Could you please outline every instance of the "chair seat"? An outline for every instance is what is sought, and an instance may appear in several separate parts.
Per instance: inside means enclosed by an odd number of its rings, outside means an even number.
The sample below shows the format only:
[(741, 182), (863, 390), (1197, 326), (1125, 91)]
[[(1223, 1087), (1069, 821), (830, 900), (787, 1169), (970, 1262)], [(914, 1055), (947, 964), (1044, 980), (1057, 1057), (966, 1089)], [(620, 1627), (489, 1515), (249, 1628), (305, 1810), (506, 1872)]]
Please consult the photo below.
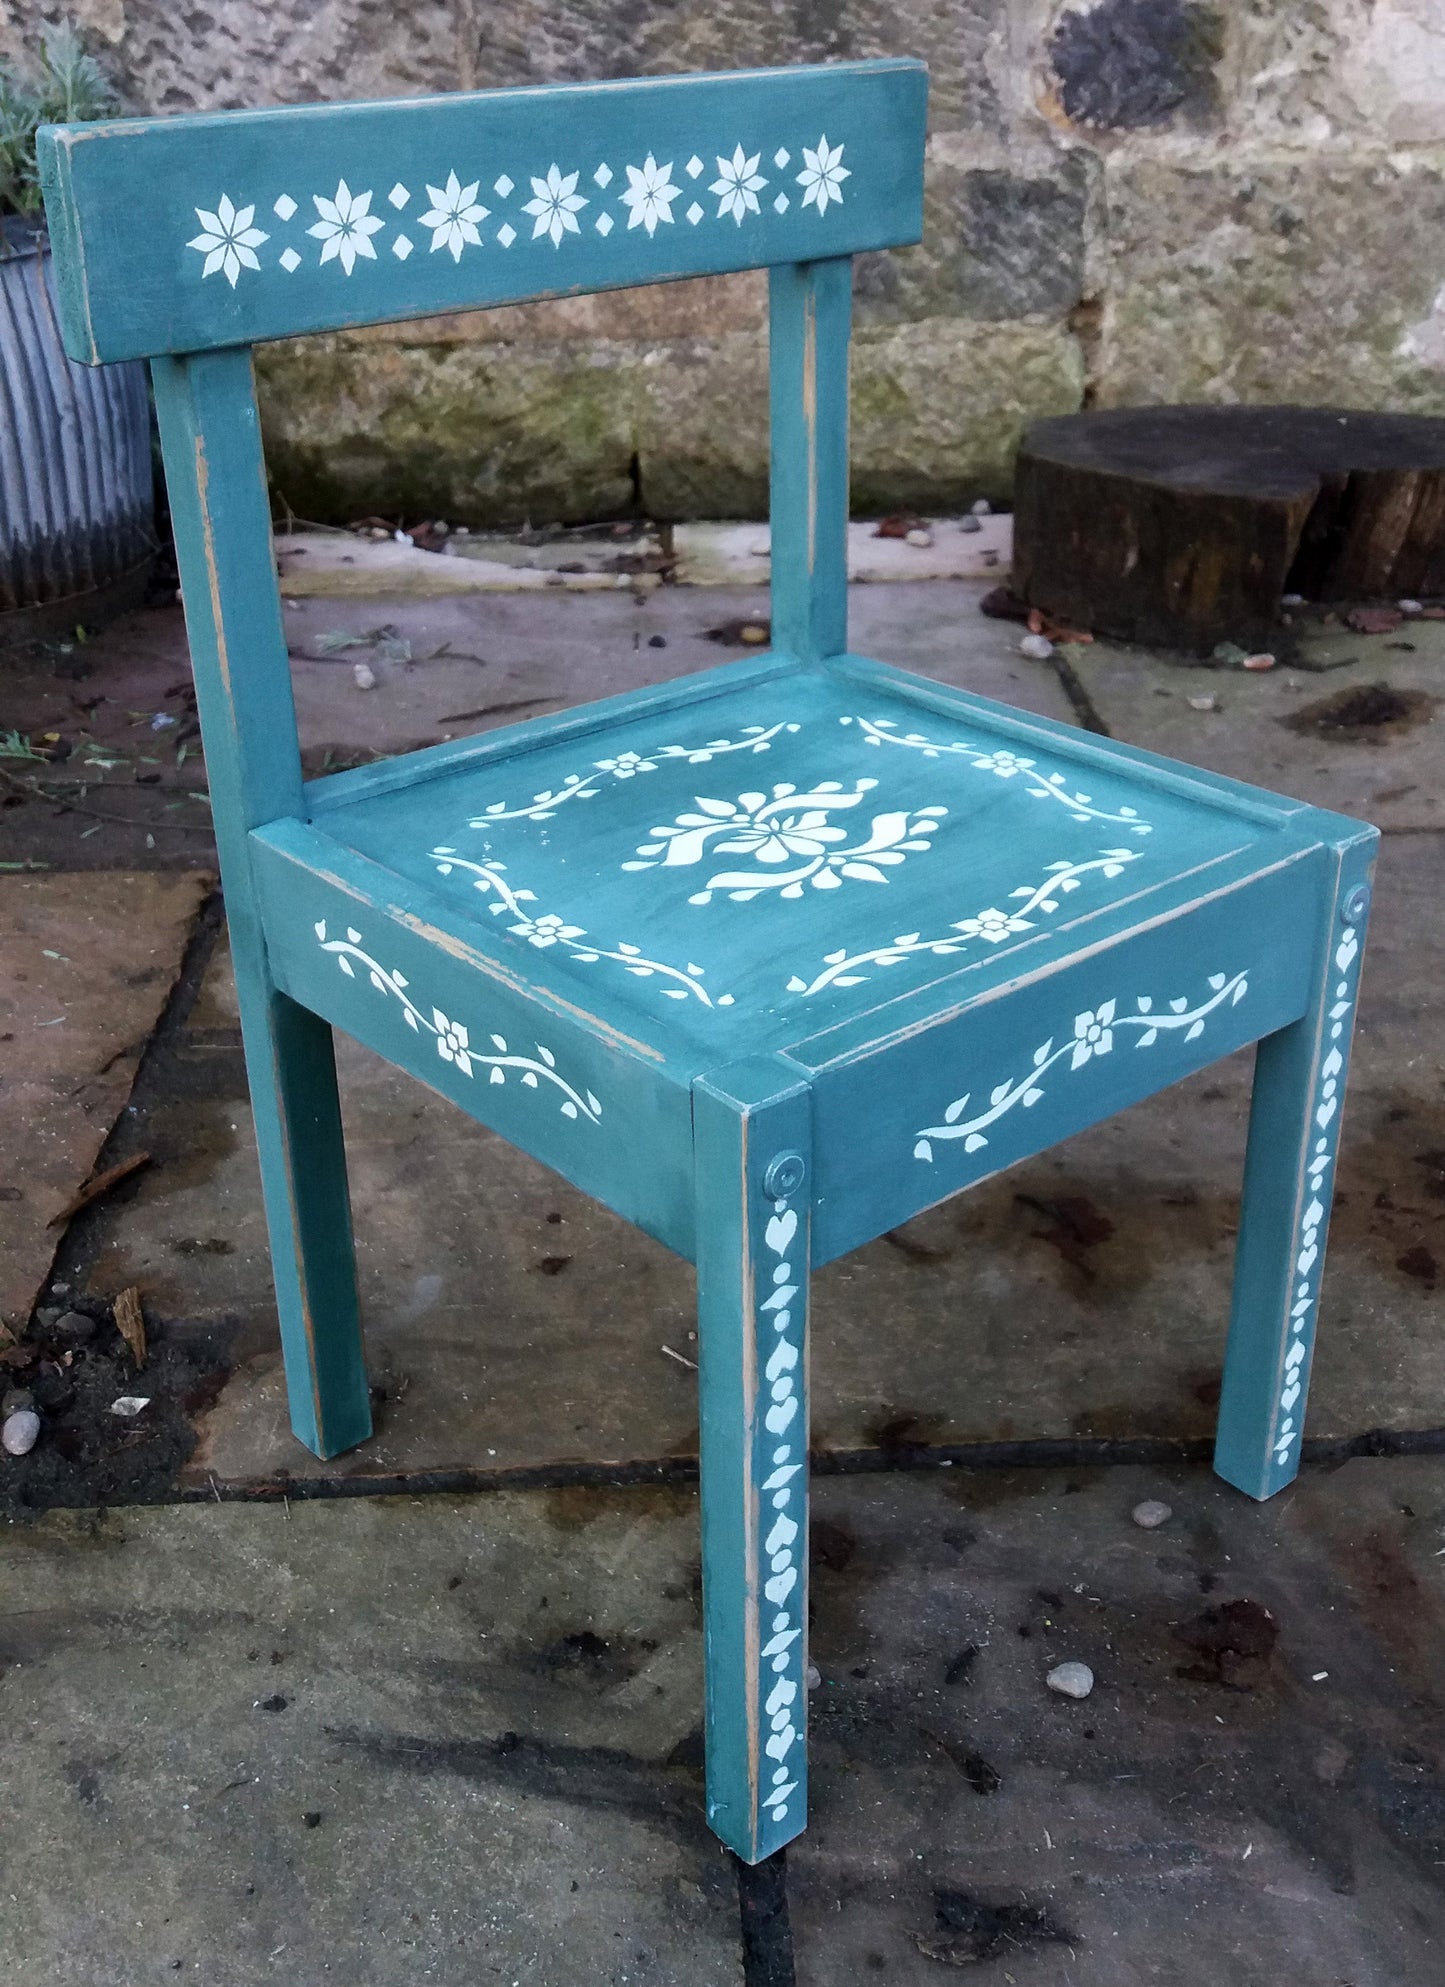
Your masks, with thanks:
[(1131, 750), (859, 659), (814, 672), (768, 660), (711, 671), (646, 700), (622, 699), (315, 784), (313, 821), (330, 836), (484, 927), (486, 948), (577, 1005), (630, 1010), (633, 1029), (694, 1069), (806, 1039), (907, 997), (979, 995), (1052, 957), (1138, 925), (1187, 879), (1203, 895), (1218, 867), (1275, 863), (1294, 804), (1150, 762)]

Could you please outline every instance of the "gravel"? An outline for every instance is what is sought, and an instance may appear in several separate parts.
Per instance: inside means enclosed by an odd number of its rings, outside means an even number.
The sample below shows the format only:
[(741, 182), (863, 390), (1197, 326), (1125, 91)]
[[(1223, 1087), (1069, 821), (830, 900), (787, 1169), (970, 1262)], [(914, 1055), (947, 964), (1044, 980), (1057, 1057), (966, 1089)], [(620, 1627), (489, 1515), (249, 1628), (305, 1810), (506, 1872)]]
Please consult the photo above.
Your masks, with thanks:
[(1049, 1672), (1046, 1679), (1048, 1688), (1058, 1694), (1077, 1700), (1087, 1699), (1094, 1687), (1094, 1675), (1089, 1665), (1076, 1661), (1068, 1661), (1058, 1665)]

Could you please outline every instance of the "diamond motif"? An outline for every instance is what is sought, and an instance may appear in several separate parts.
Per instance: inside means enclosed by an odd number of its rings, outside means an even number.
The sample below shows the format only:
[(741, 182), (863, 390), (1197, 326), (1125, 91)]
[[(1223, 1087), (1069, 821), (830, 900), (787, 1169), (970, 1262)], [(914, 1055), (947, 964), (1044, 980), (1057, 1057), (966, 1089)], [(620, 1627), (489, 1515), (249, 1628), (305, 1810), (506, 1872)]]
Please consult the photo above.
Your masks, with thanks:
[(289, 273), (293, 272), (301, 263), (302, 258), (293, 248), (287, 247), (282, 253), (279, 258), (280, 265)]
[(790, 154), (786, 149), (780, 147), (774, 156), (774, 164), (780, 169), (786, 166), (790, 161)]
[(690, 177), (696, 179), (704, 169), (703, 161), (695, 154), (687, 163), (685, 169)]
[(411, 196), (409, 191), (399, 180), (391, 189), (387, 197), (395, 209), (400, 210), (407, 204)]
[(509, 247), (516, 238), (516, 231), (508, 224), (504, 224), (498, 231), (497, 239), (504, 248)]
[(775, 211), (780, 215), (786, 212), (790, 204), (788, 197), (785, 193), (779, 193), (773, 203)]
[(399, 260), (405, 261), (412, 251), (413, 245), (409, 237), (402, 233), (397, 236), (392, 245), (392, 251)]
[(603, 163), (593, 175), (594, 181), (599, 187), (605, 189), (611, 182), (614, 176), (610, 167)]
[(704, 211), (698, 203), (694, 201), (686, 212), (686, 218), (694, 227), (703, 217)]
[(273, 208), (274, 213), (283, 221), (289, 220), (297, 210), (297, 202), (286, 194), (282, 194), (275, 202)]
[(598, 218), (595, 224), (597, 232), (605, 238), (612, 230), (614, 224), (610, 216), (604, 212)]
[(494, 182), (494, 190), (500, 197), (505, 198), (514, 190), (514, 181), (504, 173)]

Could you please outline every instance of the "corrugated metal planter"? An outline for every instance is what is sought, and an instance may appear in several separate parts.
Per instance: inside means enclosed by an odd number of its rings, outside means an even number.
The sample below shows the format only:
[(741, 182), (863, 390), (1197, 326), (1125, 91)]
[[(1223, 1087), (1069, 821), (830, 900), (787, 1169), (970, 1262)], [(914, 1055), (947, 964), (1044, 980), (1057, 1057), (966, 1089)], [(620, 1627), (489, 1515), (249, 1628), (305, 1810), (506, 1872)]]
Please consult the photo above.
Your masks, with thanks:
[(51, 255), (42, 238), (7, 245), (0, 231), (0, 644), (47, 631), (138, 594), (156, 545), (148, 386), (144, 365), (130, 362), (94, 369), (72, 363), (64, 353), (58, 326)]

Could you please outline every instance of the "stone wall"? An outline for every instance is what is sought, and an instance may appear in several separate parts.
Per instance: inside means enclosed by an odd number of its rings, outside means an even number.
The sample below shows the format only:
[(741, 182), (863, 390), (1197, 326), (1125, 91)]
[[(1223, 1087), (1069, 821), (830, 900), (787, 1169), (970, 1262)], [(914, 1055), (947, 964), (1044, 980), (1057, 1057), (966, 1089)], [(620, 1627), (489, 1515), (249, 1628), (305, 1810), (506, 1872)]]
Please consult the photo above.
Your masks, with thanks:
[[(75, 7), (134, 109), (165, 112), (907, 53), (927, 58), (932, 74), (926, 240), (916, 249), (859, 259), (854, 377), (854, 509), (953, 507), (981, 493), (1004, 498), (1020, 426), (1031, 417), (1095, 404), (1298, 399), (1445, 412), (1445, 0), (765, 0), (331, 0), (297, 11), (263, 0), (77, 0)], [(265, 349), (258, 357), (275, 483), (299, 515), (339, 519), (374, 510), (470, 521), (589, 519), (645, 508), (661, 517), (759, 515), (766, 499), (764, 282), (729, 278), (383, 328)], [(14, 48), (49, 9), (0, 0), (0, 48)]]

